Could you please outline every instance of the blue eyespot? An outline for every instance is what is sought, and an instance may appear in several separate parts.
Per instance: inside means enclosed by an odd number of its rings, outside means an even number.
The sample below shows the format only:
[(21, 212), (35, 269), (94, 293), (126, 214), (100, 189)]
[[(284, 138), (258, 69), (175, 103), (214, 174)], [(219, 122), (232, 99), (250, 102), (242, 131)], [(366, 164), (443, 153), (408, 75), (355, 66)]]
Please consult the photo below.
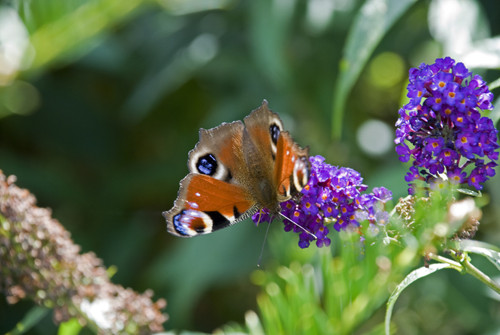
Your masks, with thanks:
[(206, 175), (212, 176), (216, 172), (218, 164), (216, 159), (214, 155), (210, 154), (205, 155), (199, 158), (196, 164), (196, 167), (199, 173)]
[(277, 124), (272, 124), (270, 127), (270, 132), (271, 138), (274, 144), (276, 145), (280, 134), (280, 129)]
[(180, 221), (185, 212), (185, 209), (178, 214), (173, 217), (173, 221), (174, 229), (181, 235), (186, 236), (190, 236), (189, 232), (188, 234), (189, 228)]

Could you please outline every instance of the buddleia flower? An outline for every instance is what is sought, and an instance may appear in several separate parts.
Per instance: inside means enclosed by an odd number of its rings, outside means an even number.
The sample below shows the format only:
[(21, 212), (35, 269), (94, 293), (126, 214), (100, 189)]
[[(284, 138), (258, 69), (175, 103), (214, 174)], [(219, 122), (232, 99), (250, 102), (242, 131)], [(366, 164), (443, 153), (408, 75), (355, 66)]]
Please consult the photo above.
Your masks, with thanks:
[(423, 64), (410, 70), (407, 96), (411, 100), (398, 111), (400, 116), (396, 124), (396, 150), (402, 162), (413, 161), (405, 180), (410, 184), (409, 192), (414, 193), (414, 180), (423, 180), (431, 185), (445, 178), (455, 184), (466, 184), (478, 190), (483, 189), (483, 183), (495, 174), (498, 157), (498, 132), (490, 118), (482, 115), (483, 111), (492, 110), (493, 95), (481, 76), (472, 74), (463, 63), (457, 63), (450, 57), (438, 59), (431, 65)]
[[(350, 227), (355, 228), (359, 226), (361, 221), (366, 220), (375, 225), (384, 224), (388, 221), (388, 214), (384, 209), (383, 204), (392, 198), (392, 193), (384, 187), (374, 189), (372, 193), (365, 193), (367, 186), (363, 184), (363, 179), (359, 173), (353, 169), (344, 167), (338, 167), (327, 164), (322, 156), (310, 156), (309, 160), (311, 165), (311, 170), (308, 183), (302, 190), (298, 199), (292, 199), (281, 203), (281, 214), (288, 219), (283, 220), (285, 231), (291, 231), (299, 234), (299, 248), (307, 248), (314, 240), (317, 247), (328, 247), (331, 243), (330, 234), (334, 232), (344, 230)], [(268, 222), (273, 219), (269, 214), (268, 210), (264, 210), (253, 215), (252, 219), (257, 223), (262, 222)]]

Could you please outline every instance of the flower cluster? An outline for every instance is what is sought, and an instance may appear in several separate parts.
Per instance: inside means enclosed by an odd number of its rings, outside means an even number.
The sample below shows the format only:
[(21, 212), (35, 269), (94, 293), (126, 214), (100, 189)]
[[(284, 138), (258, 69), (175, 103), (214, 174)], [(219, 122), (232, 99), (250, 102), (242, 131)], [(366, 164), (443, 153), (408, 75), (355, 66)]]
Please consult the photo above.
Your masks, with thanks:
[[(331, 241), (327, 234), (331, 231), (327, 226), (333, 222), (333, 229), (339, 231), (350, 227), (357, 227), (361, 221), (366, 220), (373, 224), (385, 224), (388, 220), (388, 213), (383, 210), (383, 204), (392, 198), (392, 193), (383, 187), (375, 188), (372, 193), (363, 193), (368, 187), (362, 183), (363, 179), (357, 171), (349, 168), (331, 166), (324, 162), (324, 158), (320, 156), (313, 156), (309, 158), (311, 165), (311, 172), (308, 184), (303, 189), (298, 200), (294, 199), (281, 203), (281, 214), (288, 219), (284, 220), (284, 231), (292, 231), (300, 234), (299, 244), (300, 248), (307, 248), (315, 238), (317, 247), (329, 246)], [(269, 211), (265, 209), (253, 215), (252, 219), (257, 223), (262, 222), (269, 222), (272, 218)]]
[(15, 177), (11, 176), (6, 178), (0, 169), (0, 291), (6, 298), (7, 302), (13, 304), (22, 299), (28, 298), (40, 305), (54, 308), (54, 322), (59, 323), (75, 317), (83, 324), (90, 322), (99, 328), (100, 332), (108, 334), (149, 334), (163, 330), (163, 324), (168, 317), (160, 311), (166, 306), (166, 301), (162, 299), (155, 302), (152, 299), (153, 292), (149, 290), (142, 294), (111, 283), (101, 260), (92, 253), (80, 254), (80, 247), (71, 240), (70, 233), (57, 221), (51, 217), (50, 210), (35, 206), (35, 197), (26, 190), (17, 187), (14, 183)]
[(480, 110), (491, 110), (493, 95), (479, 75), (473, 75), (461, 62), (457, 63), (449, 57), (438, 59), (431, 65), (424, 64), (410, 70), (408, 92), (409, 102), (399, 112), (400, 117), (396, 124), (396, 152), (400, 155), (399, 159), (404, 163), (413, 158), (413, 164), (405, 178), (410, 186), (409, 192), (414, 193), (413, 182), (419, 179), (431, 184), (442, 180), (441, 176), (445, 176), (453, 183), (458, 184), (467, 183), (478, 190), (482, 189), (482, 183), (495, 174), (498, 144), (497, 132), (491, 119), (481, 116)]

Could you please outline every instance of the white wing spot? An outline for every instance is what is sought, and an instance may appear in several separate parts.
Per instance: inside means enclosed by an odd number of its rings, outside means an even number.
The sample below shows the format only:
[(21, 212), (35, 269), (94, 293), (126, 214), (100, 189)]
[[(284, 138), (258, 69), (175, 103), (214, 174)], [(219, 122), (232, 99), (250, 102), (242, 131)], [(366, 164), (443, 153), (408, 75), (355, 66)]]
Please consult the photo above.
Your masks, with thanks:
[(195, 202), (187, 202), (188, 207), (187, 205), (187, 207), (190, 209), (195, 209), (195, 210), (199, 208), (199, 205)]

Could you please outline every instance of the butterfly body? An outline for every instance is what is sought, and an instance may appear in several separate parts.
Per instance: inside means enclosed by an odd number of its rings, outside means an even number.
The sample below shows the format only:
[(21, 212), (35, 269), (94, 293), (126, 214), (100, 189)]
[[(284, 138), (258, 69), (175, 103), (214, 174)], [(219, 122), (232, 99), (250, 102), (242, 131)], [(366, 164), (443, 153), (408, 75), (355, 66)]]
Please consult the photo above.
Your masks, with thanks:
[(289, 199), (306, 185), (309, 177), (309, 166), (307, 149), (301, 149), (283, 129), (283, 125), (278, 115), (269, 110), (265, 100), (261, 106), (245, 117), (244, 122), (238, 121), (223, 124), (210, 130), (200, 129), (200, 141), (189, 154), (188, 167), (190, 172), (180, 183), (179, 193), (172, 209), (163, 213), (170, 233), (184, 238), (212, 232), (248, 218), (262, 208), (268, 208), (273, 214), (280, 211), (280, 203)]

